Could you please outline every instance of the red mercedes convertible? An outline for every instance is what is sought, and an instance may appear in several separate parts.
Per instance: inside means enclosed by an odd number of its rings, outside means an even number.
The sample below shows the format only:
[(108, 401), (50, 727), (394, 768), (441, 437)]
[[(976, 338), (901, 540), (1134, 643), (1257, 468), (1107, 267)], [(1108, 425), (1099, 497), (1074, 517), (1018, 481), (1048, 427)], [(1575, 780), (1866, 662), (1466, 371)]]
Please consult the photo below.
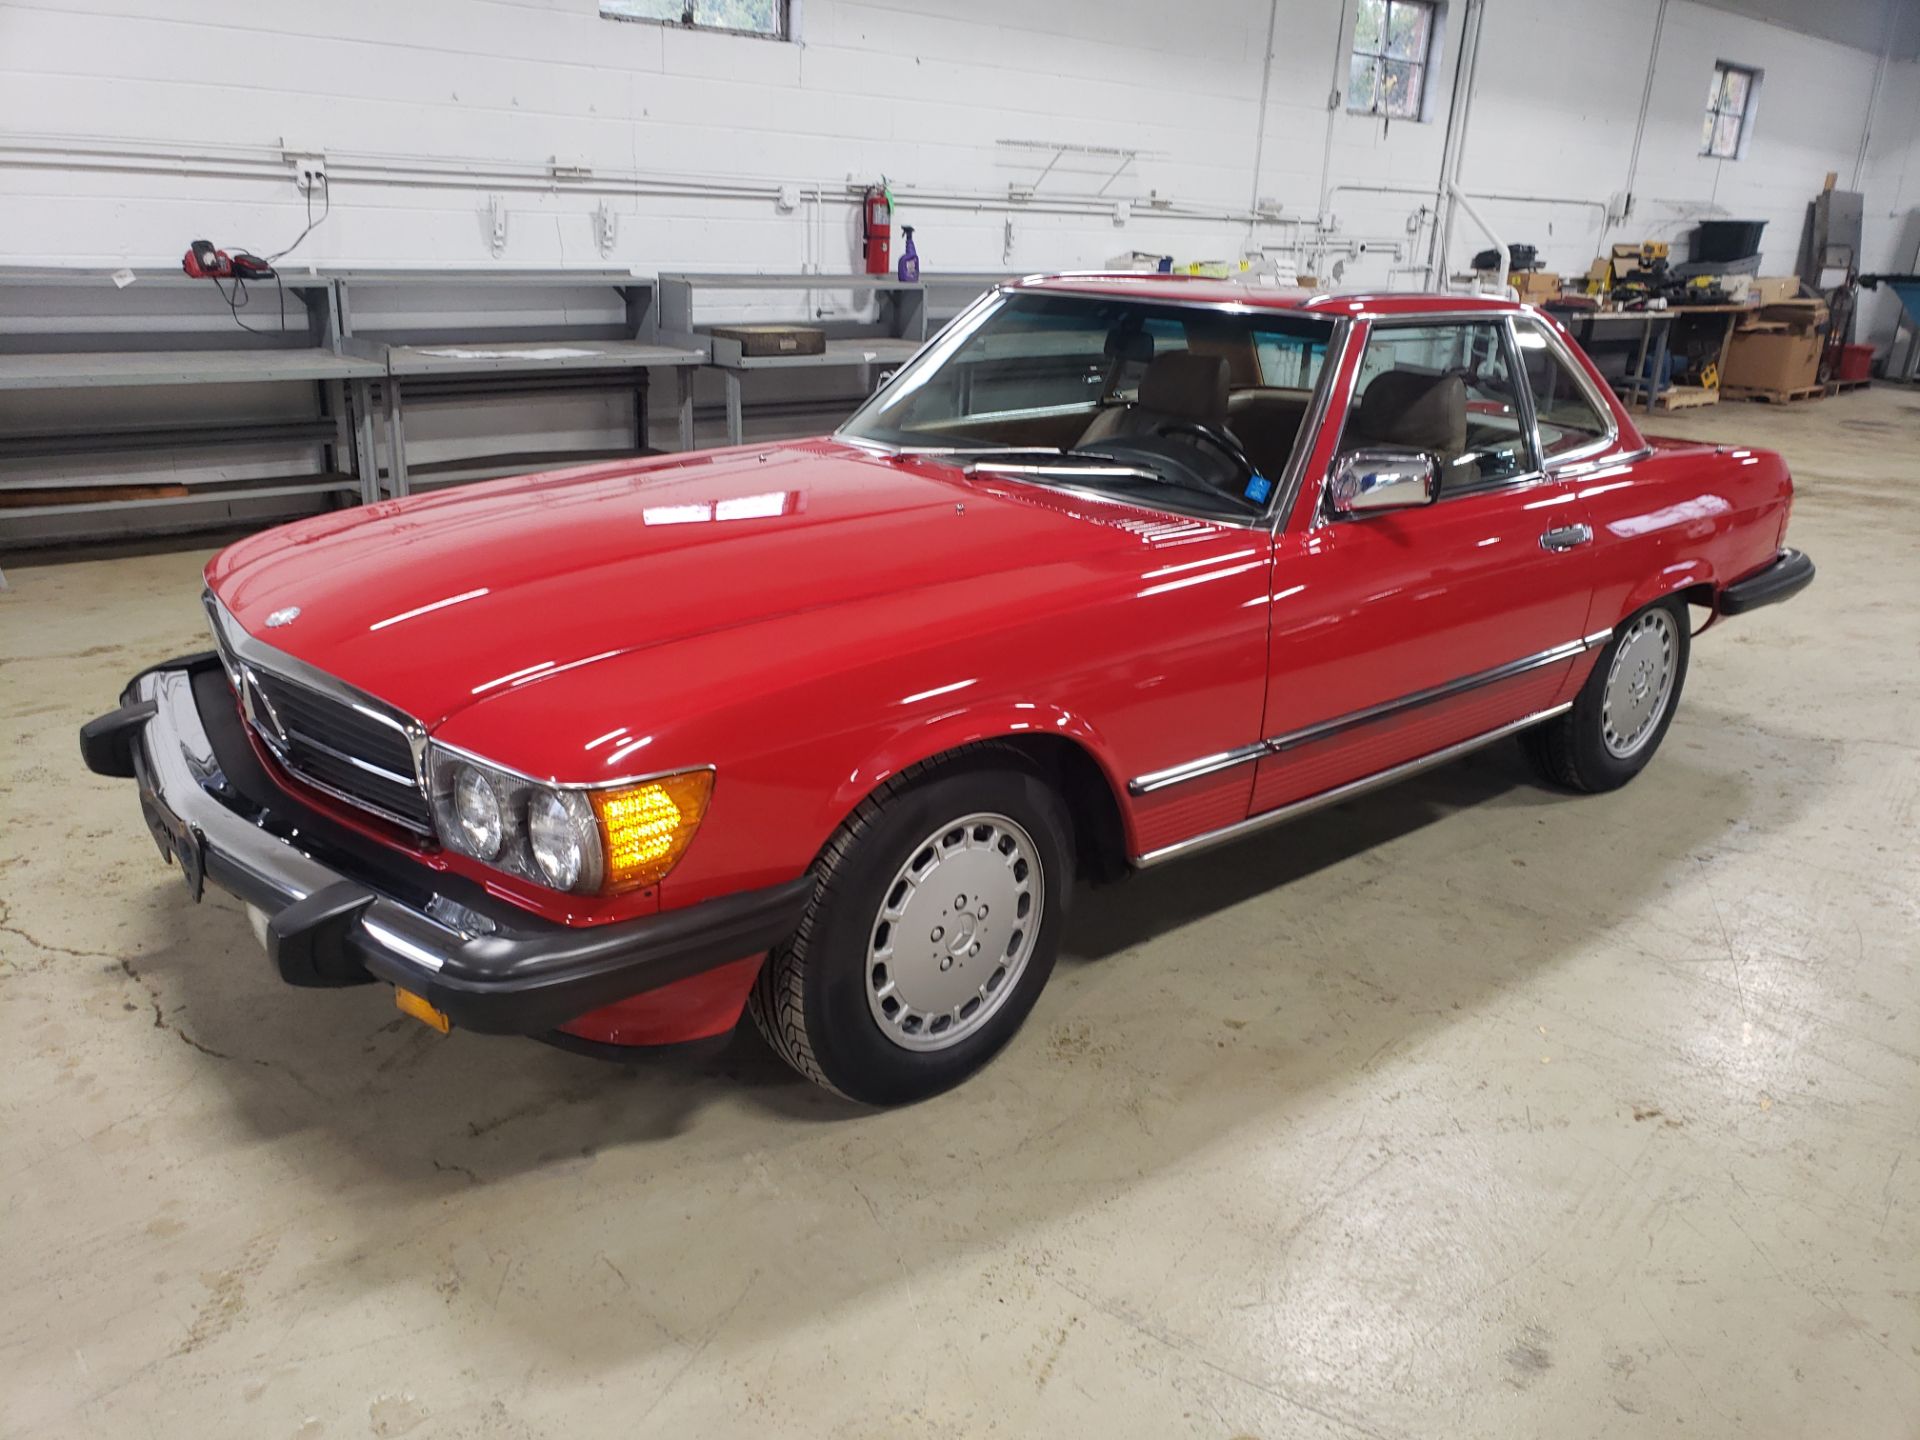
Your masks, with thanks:
[(775, 1050), (811, 1079), (867, 1103), (906, 1102), (952, 1085), (984, 1064), (1019, 1028), (1049, 977), (1076, 882), (1174, 861), (1517, 734), (1551, 784), (1581, 792), (1622, 786), (1649, 763), (1675, 715), (1693, 636), (1717, 620), (1787, 598), (1813, 578), (1807, 557), (1783, 546), (1793, 486), (1780, 457), (1760, 450), (1644, 439), (1590, 362), (1549, 318), (1510, 302), (1453, 296), (1317, 295), (1208, 281), (1116, 276), (1035, 279), (982, 296), (831, 437), (596, 465), (335, 512), (237, 542), (205, 571), (212, 649), (148, 668), (81, 737), (92, 770), (136, 780), (147, 825), (196, 898), (209, 881), (244, 900), (275, 968), (292, 985), (389, 984), (401, 1008), (438, 1028), (535, 1035), (594, 1050), (723, 1035), (749, 1010)]

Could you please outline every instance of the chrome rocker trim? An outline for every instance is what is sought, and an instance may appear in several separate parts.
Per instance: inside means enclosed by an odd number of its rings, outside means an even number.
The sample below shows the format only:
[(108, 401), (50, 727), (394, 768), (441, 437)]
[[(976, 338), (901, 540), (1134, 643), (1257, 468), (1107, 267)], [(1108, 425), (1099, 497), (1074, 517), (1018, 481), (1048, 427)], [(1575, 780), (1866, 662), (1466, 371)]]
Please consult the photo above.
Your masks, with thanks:
[(1132, 865), (1142, 869), (1222, 844), (1394, 783), (1441, 764), (1570, 710), (1572, 702), (1566, 701), (1414, 759), (1221, 828), (1132, 857)]
[(1613, 632), (1609, 629), (1504, 664), (1277, 736), (1186, 762), (1130, 780), (1127, 787), (1130, 795), (1143, 796), (1309, 744), (1550, 665), (1570, 659), (1609, 643)]

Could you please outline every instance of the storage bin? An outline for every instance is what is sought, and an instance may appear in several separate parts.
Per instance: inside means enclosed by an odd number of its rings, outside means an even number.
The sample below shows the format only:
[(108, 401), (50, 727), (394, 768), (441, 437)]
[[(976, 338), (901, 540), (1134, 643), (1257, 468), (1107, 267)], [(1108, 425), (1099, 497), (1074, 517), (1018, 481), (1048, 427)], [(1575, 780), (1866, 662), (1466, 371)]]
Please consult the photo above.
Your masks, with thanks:
[(1711, 220), (1700, 222), (1695, 230), (1689, 258), (1690, 262), (1727, 262), (1739, 260), (1758, 253), (1766, 220)]

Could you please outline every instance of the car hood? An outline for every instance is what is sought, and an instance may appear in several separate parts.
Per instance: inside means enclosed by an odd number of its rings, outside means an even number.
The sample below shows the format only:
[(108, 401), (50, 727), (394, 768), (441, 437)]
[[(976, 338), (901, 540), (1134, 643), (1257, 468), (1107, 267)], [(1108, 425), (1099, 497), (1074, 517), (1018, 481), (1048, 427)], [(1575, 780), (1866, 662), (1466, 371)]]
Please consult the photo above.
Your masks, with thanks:
[(245, 631), (434, 725), (471, 704), (641, 649), (796, 612), (865, 602), (906, 605), (917, 587), (1040, 564), (1062, 565), (1101, 547), (1139, 548), (1145, 527), (1195, 523), (1022, 486), (976, 483), (948, 464), (888, 457), (825, 439), (778, 446), (596, 466), (490, 482), (318, 517), (243, 540), (217, 555), (206, 571), (209, 584)]

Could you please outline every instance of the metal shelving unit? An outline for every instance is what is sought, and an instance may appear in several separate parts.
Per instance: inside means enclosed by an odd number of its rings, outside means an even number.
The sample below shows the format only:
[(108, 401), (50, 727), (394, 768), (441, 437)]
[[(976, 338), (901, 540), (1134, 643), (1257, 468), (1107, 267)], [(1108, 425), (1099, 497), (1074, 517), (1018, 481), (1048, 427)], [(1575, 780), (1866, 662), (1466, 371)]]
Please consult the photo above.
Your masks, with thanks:
[[(37, 523), (117, 513), (162, 514), (234, 502), (362, 495), (363, 457), (373, 453), (368, 384), (385, 369), (378, 359), (341, 353), (337, 298), (330, 278), (309, 275), (253, 284), (245, 317), (254, 331), (240, 331), (213, 285), (175, 271), (136, 271), (118, 276), (68, 269), (0, 268), (0, 400), (9, 394), (205, 388), (240, 384), (312, 386), (317, 394), (311, 419), (272, 418), (0, 430), (0, 461), (12, 462), (0, 477), (0, 536), (31, 541), (67, 538), (60, 528)], [(112, 455), (282, 446), (321, 454), (320, 469), (242, 479), (190, 474), (125, 480), (27, 471), (23, 463)]]

